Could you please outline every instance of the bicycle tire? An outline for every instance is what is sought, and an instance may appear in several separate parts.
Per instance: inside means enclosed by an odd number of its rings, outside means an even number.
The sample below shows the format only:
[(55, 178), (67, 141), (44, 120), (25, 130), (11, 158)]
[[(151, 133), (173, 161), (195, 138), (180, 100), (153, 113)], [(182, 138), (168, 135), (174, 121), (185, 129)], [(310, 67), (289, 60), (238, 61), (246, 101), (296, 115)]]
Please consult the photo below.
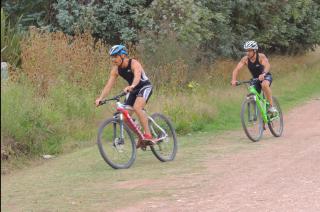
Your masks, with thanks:
[[(263, 122), (260, 109), (257, 107), (256, 102), (253, 98), (249, 97), (246, 97), (242, 104), (241, 115), (241, 120), (242, 126), (248, 138), (254, 142), (256, 142), (260, 140), (262, 136), (263, 132)], [(250, 124), (251, 124), (255, 125), (254, 121), (257, 121), (258, 122), (258, 126), (257, 135), (253, 135), (253, 134), (249, 129), (249, 123), (246, 123), (246, 111), (250, 111), (247, 113), (250, 113), (251, 108), (255, 108), (256, 111), (254, 111), (253, 120), (253, 121), (249, 120)], [(247, 115), (249, 116), (251, 116), (251, 114)], [(250, 117), (248, 118), (251, 119)]]
[[(156, 144), (150, 146), (151, 150), (157, 159), (161, 161), (161, 162), (165, 162), (174, 160), (175, 157), (177, 152), (178, 147), (177, 144), (177, 138), (175, 130), (171, 122), (167, 117), (162, 114), (158, 113), (155, 113), (150, 116), (154, 119), (154, 121), (163, 128), (165, 127), (166, 133), (171, 137), (168, 137), (163, 140), (158, 141)], [(162, 136), (160, 130), (149, 120), (149, 126), (154, 138), (157, 138), (158, 136)], [(167, 155), (165, 155), (165, 151), (162, 150), (168, 150)], [(156, 132), (155, 132), (156, 128), (160, 131)], [(171, 145), (173, 147), (169, 149), (168, 149)], [(161, 120), (162, 122), (159, 121)]]
[[(116, 126), (119, 126), (120, 124), (119, 120), (114, 118), (110, 118), (103, 122), (100, 126), (98, 132), (97, 143), (99, 150), (100, 153), (105, 162), (115, 169), (125, 169), (130, 167), (134, 162), (136, 158), (136, 146), (134, 138), (129, 128), (124, 124), (123, 123), (124, 131), (122, 131), (128, 135), (128, 141), (124, 141), (118, 140), (117, 139), (115, 134), (117, 129)], [(115, 151), (115, 153), (119, 153), (119, 157), (121, 153), (123, 158), (124, 155), (125, 157), (125, 153), (122, 154), (120, 147), (122, 144), (122, 148), (128, 146), (129, 151), (131, 151), (129, 154), (128, 160), (125, 159), (123, 163), (118, 162), (111, 158), (111, 152)], [(109, 141), (110, 137), (105, 143), (105, 141), (102, 137), (104, 133), (104, 131), (109, 138), (112, 133), (111, 141)], [(115, 124), (110, 129), (114, 131), (112, 132), (106, 132), (108, 131), (107, 127), (111, 125), (109, 124)], [(111, 147), (112, 151), (107, 153), (107, 148), (106, 150), (105, 144), (106, 144), (107, 147)]]
[(279, 103), (276, 97), (272, 97), (273, 103), (273, 105), (277, 110), (279, 114), (280, 127), (278, 131), (275, 129), (274, 125), (274, 121), (270, 120), (272, 121), (269, 120), (268, 125), (269, 128), (271, 133), (272, 133), (272, 135), (276, 137), (280, 137), (282, 135), (283, 131), (283, 125), (284, 125), (283, 121), (283, 117), (281, 108)]

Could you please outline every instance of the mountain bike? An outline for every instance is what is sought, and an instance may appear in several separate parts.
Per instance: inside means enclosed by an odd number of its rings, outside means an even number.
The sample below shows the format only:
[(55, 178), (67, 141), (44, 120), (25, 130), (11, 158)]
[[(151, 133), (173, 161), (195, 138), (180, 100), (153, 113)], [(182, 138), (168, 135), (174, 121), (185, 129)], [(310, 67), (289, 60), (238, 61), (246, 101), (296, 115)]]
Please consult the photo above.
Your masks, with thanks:
[(242, 104), (241, 115), (241, 120), (243, 128), (247, 137), (251, 140), (255, 142), (260, 140), (262, 136), (264, 130), (266, 130), (265, 124), (267, 124), (273, 136), (278, 137), (282, 136), (283, 128), (283, 117), (279, 102), (273, 95), (272, 99), (273, 101), (273, 105), (277, 110), (277, 112), (273, 114), (268, 112), (270, 104), (262, 92), (258, 93), (254, 86), (259, 80), (258, 78), (254, 78), (248, 81), (238, 81), (236, 85), (248, 84), (248, 90), (249, 92), (245, 98)]
[[(145, 109), (144, 111), (147, 115), (149, 128), (154, 139), (153, 142), (143, 140), (143, 134), (139, 125), (131, 116), (129, 112), (132, 108), (120, 102), (120, 98), (126, 95), (124, 92), (112, 98), (100, 101), (100, 106), (110, 101), (116, 101), (116, 111), (113, 115), (113, 117), (106, 120), (101, 124), (98, 131), (97, 144), (101, 155), (107, 164), (108, 163), (113, 169), (121, 169), (128, 168), (135, 162), (137, 151), (135, 146), (139, 143), (142, 150), (146, 151), (149, 146), (156, 158), (162, 162), (173, 161), (177, 152), (177, 138), (175, 130), (170, 120), (162, 114), (156, 113), (148, 115)], [(134, 137), (135, 134), (137, 138)]]

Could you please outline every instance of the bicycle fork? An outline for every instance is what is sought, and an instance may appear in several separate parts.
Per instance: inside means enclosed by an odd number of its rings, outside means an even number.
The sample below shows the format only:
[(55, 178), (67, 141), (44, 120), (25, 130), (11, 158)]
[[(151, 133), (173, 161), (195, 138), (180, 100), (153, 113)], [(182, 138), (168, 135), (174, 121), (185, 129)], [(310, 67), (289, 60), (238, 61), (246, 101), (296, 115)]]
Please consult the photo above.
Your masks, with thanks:
[[(268, 123), (268, 118), (266, 113), (267, 107), (267, 102), (264, 100), (263, 99), (261, 100), (255, 96), (251, 96), (247, 98), (252, 98), (253, 102), (253, 104), (249, 102), (247, 103), (248, 113), (248, 120), (251, 121), (257, 121), (258, 117), (258, 107), (259, 109), (260, 110), (263, 122), (263, 127), (264, 131), (266, 129), (265, 124)], [(254, 112), (253, 113), (253, 114), (250, 113)], [(250, 108), (253, 107), (252, 109)]]
[(120, 136), (117, 135), (117, 122), (113, 122), (113, 145), (116, 149), (121, 150), (121, 145), (125, 144), (124, 143), (124, 134), (123, 119), (122, 114), (115, 113), (114, 116), (114, 118), (119, 120), (120, 134)]
[[(256, 121), (257, 121), (258, 113), (256, 100), (256, 96), (252, 95), (251, 95), (247, 96), (248, 101), (249, 100), (252, 100), (250, 103), (250, 101), (247, 103), (248, 115), (248, 120), (249, 122)], [(253, 112), (253, 114), (251, 113)], [(252, 110), (253, 108), (253, 111)]]

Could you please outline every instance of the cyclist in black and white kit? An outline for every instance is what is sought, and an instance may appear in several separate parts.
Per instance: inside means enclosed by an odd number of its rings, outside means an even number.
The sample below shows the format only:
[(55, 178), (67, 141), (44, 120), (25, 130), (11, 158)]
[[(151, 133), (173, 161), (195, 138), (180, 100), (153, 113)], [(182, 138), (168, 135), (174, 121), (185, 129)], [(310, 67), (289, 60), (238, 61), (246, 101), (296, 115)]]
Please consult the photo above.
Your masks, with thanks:
[(258, 53), (258, 46), (256, 42), (254, 41), (247, 41), (244, 45), (244, 49), (246, 50), (247, 54), (248, 55), (244, 56), (233, 71), (231, 84), (236, 87), (238, 73), (244, 65), (247, 65), (249, 70), (254, 78), (259, 78), (260, 82), (257, 82), (257, 84), (255, 84), (255, 87), (260, 94), (262, 88), (266, 97), (270, 104), (270, 108), (267, 110), (272, 113), (278, 112), (277, 111), (275, 107), (273, 107), (272, 95), (272, 92), (270, 87), (272, 82), (272, 76), (270, 72), (270, 66), (269, 62), (267, 58), (264, 54), (260, 53)]
[(141, 65), (137, 60), (128, 58), (128, 54), (125, 46), (121, 45), (114, 45), (109, 51), (109, 56), (110, 54), (113, 66), (111, 70), (110, 77), (101, 93), (100, 97), (96, 99), (96, 106), (99, 106), (99, 102), (104, 99), (108, 95), (116, 80), (119, 75), (128, 82), (128, 86), (124, 87), (124, 91), (128, 93), (126, 97), (125, 104), (131, 107), (138, 117), (141, 124), (144, 130), (144, 140), (153, 142), (152, 136), (149, 129), (147, 117), (143, 110), (150, 97), (152, 94), (152, 86)]

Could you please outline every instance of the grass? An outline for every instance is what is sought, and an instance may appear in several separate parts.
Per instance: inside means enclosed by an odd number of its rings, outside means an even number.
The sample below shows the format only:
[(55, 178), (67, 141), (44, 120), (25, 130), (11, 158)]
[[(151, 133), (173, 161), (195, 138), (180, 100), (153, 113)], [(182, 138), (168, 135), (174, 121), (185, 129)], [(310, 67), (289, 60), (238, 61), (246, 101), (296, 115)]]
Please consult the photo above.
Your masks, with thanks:
[(19, 28), (18, 24), (12, 25), (14, 24), (10, 23), (8, 13), (7, 15), (2, 7), (1, 8), (1, 62), (4, 61), (10, 64), (14, 67), (18, 66), (20, 62), (20, 40), (21, 42), (23, 36)]

